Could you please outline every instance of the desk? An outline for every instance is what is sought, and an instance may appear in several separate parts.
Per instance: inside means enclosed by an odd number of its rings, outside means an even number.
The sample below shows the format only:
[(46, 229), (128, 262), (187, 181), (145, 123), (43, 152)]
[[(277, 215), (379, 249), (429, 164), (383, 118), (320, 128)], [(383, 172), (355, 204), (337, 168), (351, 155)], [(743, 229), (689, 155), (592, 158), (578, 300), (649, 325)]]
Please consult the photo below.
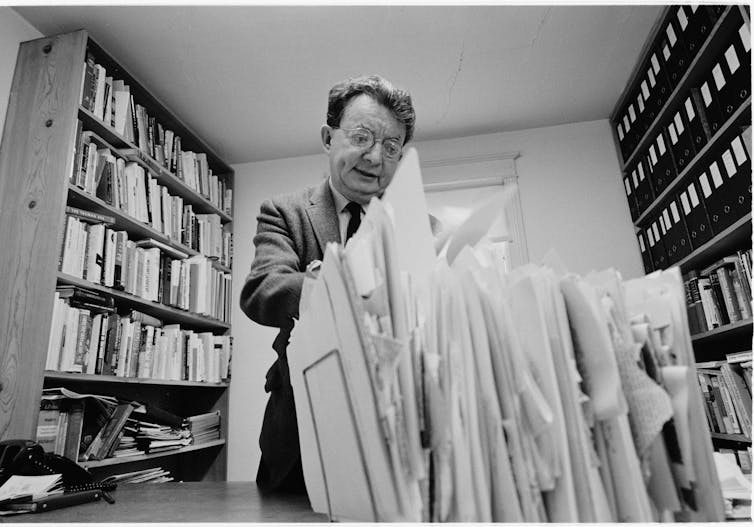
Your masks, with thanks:
[(37, 514), (24, 514), (0, 517), (0, 522), (26, 523), (31, 522), (61, 523), (70, 522), (321, 522), (329, 521), (327, 517), (313, 512), (306, 495), (262, 495), (254, 482), (189, 482), (183, 483), (171, 482), (162, 484), (122, 484), (112, 494), (116, 502), (112, 505), (103, 500)]

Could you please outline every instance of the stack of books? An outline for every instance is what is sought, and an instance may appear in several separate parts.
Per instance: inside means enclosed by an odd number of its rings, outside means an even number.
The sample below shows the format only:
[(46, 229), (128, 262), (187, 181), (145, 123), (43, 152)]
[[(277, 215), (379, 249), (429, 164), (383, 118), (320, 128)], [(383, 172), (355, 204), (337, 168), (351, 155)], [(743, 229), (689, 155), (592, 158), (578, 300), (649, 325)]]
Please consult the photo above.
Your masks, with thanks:
[(159, 467), (156, 467), (147, 469), (123, 473), (113, 475), (104, 479), (103, 483), (129, 484), (142, 483), (162, 483), (172, 481), (174, 479), (166, 469)]
[(220, 438), (220, 411), (216, 411), (188, 417), (186, 420), (188, 429), (190, 431), (194, 444), (200, 444)]

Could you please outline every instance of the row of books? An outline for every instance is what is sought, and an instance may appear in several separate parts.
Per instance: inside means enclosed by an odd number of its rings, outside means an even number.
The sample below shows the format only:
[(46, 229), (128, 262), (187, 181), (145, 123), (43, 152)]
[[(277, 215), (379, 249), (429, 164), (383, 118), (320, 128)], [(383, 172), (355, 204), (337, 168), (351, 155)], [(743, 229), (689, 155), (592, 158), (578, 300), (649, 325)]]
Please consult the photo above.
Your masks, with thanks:
[[(81, 394), (65, 388), (49, 388), (44, 390), (41, 399), (37, 430), (37, 440), (46, 451), (57, 453), (75, 461), (87, 461), (100, 460), (112, 457), (124, 457), (176, 450), (194, 444), (201, 444), (220, 437), (220, 411), (214, 411), (184, 418), (158, 407), (143, 405), (136, 401), (127, 401), (96, 394)], [(195, 440), (193, 424), (198, 422), (210, 424), (202, 430), (198, 430)]]
[(659, 269), (663, 269), (679, 261), (751, 212), (751, 158), (746, 146), (749, 140), (738, 130), (733, 130), (731, 136), (719, 142), (719, 148), (710, 153), (707, 164), (686, 175), (676, 191), (668, 194), (653, 214), (644, 219), (638, 229), (637, 236), (644, 266), (647, 273)]
[[(174, 324), (164, 325), (159, 319), (137, 311), (124, 314), (117, 314), (114, 308), (104, 305), (100, 306), (86, 292), (69, 298), (61, 298), (62, 291), (56, 293), (52, 325), (45, 368), (51, 371), (59, 371), (158, 379), (184, 380), (216, 383), (229, 379), (233, 337), (229, 335), (215, 335), (209, 332), (195, 332)], [(87, 307), (82, 307), (82, 298)]]
[(692, 335), (702, 333), (731, 323), (752, 319), (752, 294), (751, 290), (752, 276), (751, 248), (723, 258), (702, 270), (690, 272), (684, 275), (689, 323)]
[(710, 430), (717, 433), (726, 434), (740, 434), (750, 441), (752, 437), (752, 394), (751, 390), (752, 356), (751, 351), (726, 354), (726, 360), (702, 362), (696, 364), (698, 378), (705, 400), (705, 410)]
[(126, 472), (112, 475), (104, 479), (103, 483), (111, 482), (117, 484), (157, 483), (164, 483), (174, 480), (169, 471), (161, 467), (152, 468), (135, 471)]
[(222, 178), (215, 176), (209, 166), (206, 153), (182, 150), (181, 139), (174, 131), (167, 128), (154, 117), (150, 116), (146, 107), (136, 102), (129, 86), (123, 81), (108, 76), (106, 68), (97, 62), (91, 52), (87, 52), (87, 57), (83, 70), (84, 81), (82, 85), (81, 105), (107, 126), (138, 147), (138, 151), (144, 154), (158, 166), (168, 171), (191, 188), (212, 202), (215, 206), (229, 214), (232, 209), (232, 192), (228, 193)]
[(189, 257), (186, 253), (153, 239), (131, 240), (126, 231), (113, 229), (68, 207), (66, 227), (59, 257), (59, 269), (62, 273), (131, 294), (147, 300), (209, 316), (225, 322), (230, 319), (231, 301), (231, 274), (214, 268), (211, 260), (200, 254)]
[[(697, 6), (681, 5), (670, 8), (640, 70), (646, 72), (637, 78), (635, 86), (616, 116), (616, 130), (623, 160), (629, 159), (651, 126), (695, 58), (704, 45), (717, 21), (724, 15), (726, 6)], [(702, 142), (684, 142), (674, 154), (688, 148), (688, 152), (675, 158), (676, 162), (672, 169), (680, 172), (685, 163), (678, 163), (693, 155), (749, 95), (750, 55), (750, 34), (739, 10), (735, 7), (729, 12), (731, 31), (716, 36), (724, 43), (718, 56), (714, 56), (710, 61), (713, 65), (709, 72), (705, 72), (692, 91), (697, 104), (696, 113), (710, 125)], [(670, 138), (669, 132), (680, 133), (671, 116), (662, 126), (660, 134)], [(691, 91), (684, 98), (687, 102), (692, 95)], [(671, 110), (671, 115), (681, 108)], [(650, 152), (646, 152), (640, 157), (645, 157)]]
[[(230, 260), (224, 249), (231, 236), (229, 228), (224, 228), (219, 215), (212, 213), (196, 213), (192, 204), (184, 202), (184, 198), (171, 194), (166, 186), (161, 185), (153, 174), (138, 163), (127, 161), (115, 155), (108, 147), (98, 148), (94, 141), (83, 142), (82, 148), (88, 147), (89, 162), (81, 165), (78, 173), (72, 173), (71, 183), (140, 222), (175, 241), (211, 257), (216, 257), (228, 265)], [(81, 135), (88, 139), (95, 136), (88, 131)], [(210, 227), (199, 227), (207, 222)]]

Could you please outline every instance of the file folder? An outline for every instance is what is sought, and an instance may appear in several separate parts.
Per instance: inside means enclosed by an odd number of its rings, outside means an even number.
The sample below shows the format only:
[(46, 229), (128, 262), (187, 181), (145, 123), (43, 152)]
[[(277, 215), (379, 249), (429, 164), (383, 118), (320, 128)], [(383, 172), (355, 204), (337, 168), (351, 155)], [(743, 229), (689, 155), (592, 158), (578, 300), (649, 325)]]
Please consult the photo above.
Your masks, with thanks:
[(702, 246), (713, 237), (713, 233), (708, 216), (705, 204), (702, 200), (702, 194), (700, 184), (696, 176), (692, 175), (685, 178), (680, 187), (681, 189), (678, 196), (692, 249), (696, 249)]
[(707, 8), (703, 6), (697, 6), (682, 5), (674, 7), (675, 17), (680, 28), (688, 59), (690, 64), (694, 59), (708, 37), (714, 25), (711, 15)]

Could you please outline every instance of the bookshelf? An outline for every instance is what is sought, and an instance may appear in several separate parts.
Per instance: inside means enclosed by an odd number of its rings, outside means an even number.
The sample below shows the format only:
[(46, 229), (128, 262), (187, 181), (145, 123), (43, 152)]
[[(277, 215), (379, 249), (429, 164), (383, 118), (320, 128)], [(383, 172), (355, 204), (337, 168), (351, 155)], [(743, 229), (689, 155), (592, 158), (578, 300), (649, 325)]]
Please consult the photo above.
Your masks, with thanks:
[[(136, 376), (46, 369), (51, 340), (56, 288), (69, 285), (99, 296), (114, 306), (110, 316), (125, 317), (134, 310), (159, 320), (161, 324), (180, 325), (179, 333), (190, 332), (230, 339), (230, 294), (229, 277), (232, 259), (232, 204), (233, 170), (172, 111), (83, 30), (21, 43), (19, 48), (0, 152), (0, 237), (4, 247), (0, 254), (0, 292), (6, 300), (0, 308), (0, 439), (35, 438), (42, 388), (64, 387), (82, 394), (102, 394), (155, 406), (184, 417), (219, 410), (221, 417), (220, 438), (161, 452), (81, 462), (97, 477), (158, 466), (166, 467), (177, 480), (225, 480), (229, 378), (213, 379), (196, 364), (181, 363), (177, 377)], [(215, 282), (208, 287), (207, 307), (192, 309), (197, 294), (186, 277), (185, 305), (171, 301), (167, 271), (159, 277), (160, 295), (157, 301), (144, 294), (147, 279), (139, 277), (140, 287), (133, 290), (106, 284), (103, 263), (102, 278), (61, 271), (60, 259), (66, 248), (69, 207), (104, 216), (107, 229), (125, 232), (129, 242), (151, 239), (159, 243), (160, 266), (167, 255), (193, 271), (187, 260), (198, 259)], [(80, 130), (98, 151), (107, 152), (120, 164), (137, 167), (147, 182), (156, 181), (155, 203), (148, 203), (148, 222), (110, 197), (80, 185), (71, 176), (82, 169)], [(87, 59), (105, 69), (107, 76), (127, 84), (133, 101), (126, 126), (136, 127), (137, 133), (119, 131), (115, 125), (115, 88), (110, 117), (104, 107), (98, 116), (84, 101), (87, 87)], [(208, 252), (209, 226), (194, 227), (195, 215), (206, 215), (221, 228), (222, 243), (215, 241)], [(94, 159), (98, 182), (106, 176), (99, 157)], [(146, 109), (138, 128), (134, 103)], [(194, 168), (187, 165), (177, 157), (194, 155)], [(110, 334), (102, 330), (101, 354)], [(171, 203), (179, 205), (174, 217), (168, 215)], [(168, 131), (180, 140), (164, 141)], [(91, 222), (81, 229), (89, 235)]]
[[(646, 272), (678, 265), (684, 276), (696, 363), (727, 360), (725, 355), (752, 350), (751, 283), (751, 88), (750, 15), (748, 5), (673, 5), (665, 7), (655, 24), (625, 88), (611, 114), (610, 119), (629, 208)], [(715, 449), (748, 450), (751, 459), (751, 440), (744, 435), (713, 430), (710, 422), (710, 435)], [(714, 411), (715, 393), (703, 390), (708, 416)], [(712, 309), (736, 311), (735, 316), (721, 315), (713, 321), (705, 316)], [(715, 270), (715, 264), (730, 256), (739, 258), (723, 271)], [(751, 399), (748, 387), (748, 414), (751, 418)], [(711, 291), (707, 297), (700, 288)]]

